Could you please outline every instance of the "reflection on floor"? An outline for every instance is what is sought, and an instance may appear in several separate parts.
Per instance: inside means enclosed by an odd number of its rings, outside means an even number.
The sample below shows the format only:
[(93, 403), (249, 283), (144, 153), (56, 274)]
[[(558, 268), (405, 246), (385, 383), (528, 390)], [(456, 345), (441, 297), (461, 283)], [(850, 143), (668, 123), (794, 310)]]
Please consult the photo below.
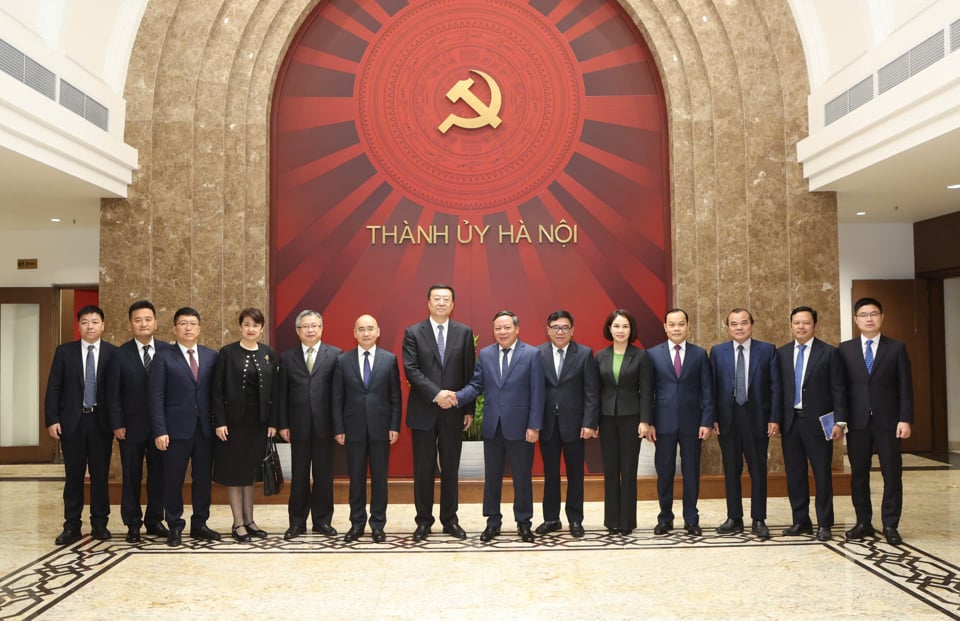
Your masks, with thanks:
[[(787, 499), (770, 499), (768, 521), (775, 538), (765, 543), (748, 534), (720, 537), (712, 529), (725, 518), (724, 500), (700, 501), (702, 537), (689, 537), (681, 529), (661, 538), (651, 534), (657, 511), (656, 502), (639, 502), (638, 515), (643, 527), (629, 536), (609, 535), (602, 527), (602, 503), (587, 503), (584, 539), (574, 539), (562, 530), (525, 545), (506, 527), (501, 537), (486, 545), (478, 540), (484, 524), (478, 504), (461, 505), (460, 518), (470, 537), (462, 542), (436, 532), (424, 542), (413, 542), (413, 506), (389, 507), (386, 544), (373, 544), (368, 535), (353, 544), (311, 533), (290, 542), (279, 537), (287, 525), (285, 507), (259, 506), (256, 521), (273, 536), (253, 543), (199, 542), (185, 537), (183, 548), (174, 550), (150, 536), (137, 545), (124, 544), (118, 508), (113, 508), (113, 540), (99, 543), (86, 536), (75, 545), (60, 549), (52, 543), (61, 526), (61, 487), (56, 466), (3, 466), (0, 474), (0, 619), (250, 619), (314, 618), (335, 619), (717, 619), (960, 618), (960, 539), (952, 535), (960, 525), (960, 475), (955, 456), (905, 457), (905, 508), (901, 531), (907, 544), (894, 548), (881, 539), (845, 543), (841, 533), (853, 523), (849, 496), (836, 498), (837, 523), (832, 541), (820, 544), (811, 537), (784, 538), (778, 535), (791, 519)], [(231, 519), (227, 506), (214, 506), (209, 525), (227, 535)], [(342, 533), (347, 529), (347, 507), (338, 505), (334, 524)], [(874, 504), (879, 507), (879, 471), (874, 474)]]

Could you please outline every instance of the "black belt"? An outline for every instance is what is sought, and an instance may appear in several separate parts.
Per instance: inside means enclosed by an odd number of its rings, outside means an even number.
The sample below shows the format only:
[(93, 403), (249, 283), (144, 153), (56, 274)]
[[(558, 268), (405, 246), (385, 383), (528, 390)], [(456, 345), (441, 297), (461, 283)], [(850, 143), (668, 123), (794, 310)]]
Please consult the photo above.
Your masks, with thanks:
[(804, 417), (802, 409), (798, 408), (794, 408), (793, 411), (795, 416), (798, 417)]
[(96, 406), (86, 407), (85, 405), (81, 410), (83, 414), (90, 414), (95, 412), (96, 408)]

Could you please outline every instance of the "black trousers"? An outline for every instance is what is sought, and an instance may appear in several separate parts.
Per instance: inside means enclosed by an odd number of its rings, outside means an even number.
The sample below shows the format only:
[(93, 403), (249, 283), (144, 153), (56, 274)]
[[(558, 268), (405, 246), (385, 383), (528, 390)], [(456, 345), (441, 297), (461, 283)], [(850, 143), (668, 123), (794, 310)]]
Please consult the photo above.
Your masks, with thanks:
[(782, 434), (782, 445), (788, 492), (792, 513), (792, 524), (811, 525), (810, 508), (809, 469), (813, 470), (815, 485), (815, 508), (818, 526), (829, 528), (834, 525), (834, 515), (832, 481), (832, 459), (833, 443), (825, 439), (818, 417), (811, 415), (795, 418), (789, 430)]
[(683, 493), (683, 513), (684, 523), (690, 525), (699, 525), (697, 505), (699, 490), (700, 463), (702, 442), (696, 435), (658, 434), (655, 444), (655, 453), (654, 460), (657, 473), (657, 486), (660, 509), (658, 523), (672, 522), (674, 518), (672, 507), (677, 448), (679, 444), (680, 450)]
[(360, 440), (346, 442), (346, 452), (349, 480), (350, 521), (352, 526), (363, 528), (367, 521), (366, 503), (367, 489), (367, 468), (369, 464), (371, 490), (369, 524), (372, 529), (383, 529), (386, 523), (386, 510), (388, 502), (388, 468), (390, 444), (386, 441), (373, 441), (365, 437)]
[(192, 507), (191, 530), (205, 525), (209, 516), (211, 497), (212, 457), (212, 438), (208, 438), (203, 435), (198, 418), (193, 437), (186, 439), (171, 439), (164, 458), (164, 507), (167, 524), (170, 529), (184, 530), (185, 524), (183, 517), (183, 489), (188, 461), (191, 467), (191, 501)]
[(847, 437), (848, 456), (851, 467), (851, 495), (856, 514), (857, 523), (871, 524), (873, 514), (870, 491), (870, 470), (874, 446), (878, 455), (883, 481), (883, 491), (881, 509), (882, 527), (898, 528), (902, 510), (902, 469), (901, 440), (897, 438), (894, 430), (879, 430), (874, 427), (871, 421), (865, 430), (849, 430)]
[(637, 527), (637, 472), (641, 441), (638, 435), (639, 415), (635, 416), (601, 416), (599, 429), (604, 471), (604, 526), (609, 529), (632, 530)]
[(544, 466), (544, 487), (542, 507), (544, 521), (555, 521), (560, 519), (561, 491), (561, 480), (560, 463), (562, 454), (566, 469), (567, 489), (565, 512), (568, 522), (581, 524), (583, 520), (584, 486), (584, 467), (585, 445), (582, 439), (566, 442), (561, 439), (559, 428), (555, 427), (552, 436), (548, 439), (540, 438), (540, 450)]
[(439, 519), (444, 526), (458, 522), (458, 475), (462, 446), (463, 418), (457, 409), (458, 415), (439, 414), (433, 429), (425, 430), (411, 429), (412, 441), (414, 476), (414, 497), (417, 524), (429, 526), (433, 524), (434, 487), (437, 465), (439, 459), (441, 485)]
[(722, 429), (718, 439), (721, 450), (724, 475), (727, 517), (741, 521), (743, 517), (742, 486), (741, 478), (745, 459), (749, 470), (751, 485), (751, 516), (753, 520), (765, 520), (767, 505), (767, 452), (769, 439), (765, 432), (758, 436), (752, 426), (747, 405), (733, 405), (733, 423), (726, 429)]
[(512, 475), (514, 494), (513, 512), (518, 525), (531, 525), (533, 513), (532, 478), (531, 473), (534, 455), (534, 444), (524, 440), (508, 440), (504, 438), (499, 423), (494, 438), (484, 439), (484, 464), (485, 472), (483, 502), (483, 514), (487, 519), (487, 526), (499, 528), (502, 524), (501, 501), (504, 467), (505, 461), (509, 461)]
[[(152, 438), (147, 438), (135, 440), (128, 439), (119, 441), (121, 459), (122, 477), (121, 515), (124, 525), (138, 529), (144, 522), (149, 526), (160, 524), (164, 519), (163, 506), (163, 453), (157, 449)], [(144, 465), (146, 460), (147, 480), (147, 501), (145, 513), (141, 509), (140, 499)]]
[(79, 531), (81, 527), (84, 502), (84, 479), (88, 468), (90, 473), (90, 519), (91, 525), (105, 527), (110, 513), (109, 489), (108, 485), (109, 465), (112, 451), (113, 435), (103, 429), (94, 413), (81, 415), (79, 424), (69, 436), (61, 437), (61, 448), (64, 460), (65, 472), (65, 481), (63, 490), (64, 510), (64, 527)]
[(291, 463), (290, 492), (288, 504), (288, 518), (290, 526), (306, 526), (308, 515), (312, 516), (312, 526), (330, 525), (334, 514), (333, 474), (334, 439), (330, 438), (320, 438), (312, 437), (308, 440), (291, 440)]

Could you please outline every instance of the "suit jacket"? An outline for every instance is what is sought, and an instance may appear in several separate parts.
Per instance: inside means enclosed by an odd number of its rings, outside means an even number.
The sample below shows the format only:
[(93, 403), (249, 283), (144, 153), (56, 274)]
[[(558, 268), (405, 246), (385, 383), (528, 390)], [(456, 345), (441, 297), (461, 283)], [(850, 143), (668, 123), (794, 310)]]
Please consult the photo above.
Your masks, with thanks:
[[(242, 347), (238, 341), (222, 347), (218, 354), (212, 386), (212, 408), (215, 427), (238, 424), (245, 418), (244, 404), (246, 399), (243, 388), (243, 381), (246, 356), (249, 352)], [(270, 421), (277, 383), (276, 379), (279, 367), (279, 361), (273, 349), (261, 343), (256, 353), (260, 371), (259, 406), (256, 418), (264, 425)]]
[(654, 372), (654, 406), (653, 421), (657, 434), (699, 435), (699, 427), (711, 427), (716, 419), (713, 401), (713, 376), (710, 362), (704, 349), (687, 342), (685, 355), (680, 377), (675, 374), (670, 340), (647, 350)]
[[(111, 376), (111, 387), (110, 420), (112, 429), (126, 428), (126, 439), (135, 442), (142, 442), (152, 437), (152, 427), (148, 399), (148, 385), (149, 375), (143, 365), (142, 348), (138, 341), (131, 339), (118, 347), (116, 359)], [(153, 359), (172, 346), (168, 343), (154, 339)]]
[[(473, 331), (467, 326), (448, 319), (445, 341), (444, 361), (441, 365), (435, 334), (430, 320), (426, 319), (405, 329), (402, 351), (405, 376), (410, 385), (407, 406), (407, 426), (412, 429), (425, 430), (433, 429), (439, 416), (445, 411), (432, 401), (441, 389), (456, 389), (466, 384), (474, 373), (476, 356)], [(474, 415), (474, 402), (458, 403), (457, 415)]]
[(301, 343), (281, 354), (275, 413), (272, 425), (282, 429), (290, 429), (292, 442), (311, 440), (311, 435), (319, 439), (328, 439), (333, 437), (332, 406), (332, 392), (334, 372), (341, 349), (321, 342), (316, 347), (313, 370), (308, 373)]
[(911, 367), (905, 345), (901, 342), (881, 334), (877, 344), (872, 373), (867, 374), (860, 337), (841, 343), (839, 350), (846, 371), (847, 385), (848, 423), (850, 428), (856, 430), (865, 429), (870, 423), (872, 411), (873, 425), (879, 430), (895, 431), (898, 422), (913, 423), (913, 392)]
[(347, 350), (340, 354), (334, 371), (332, 401), (333, 430), (335, 435), (346, 434), (346, 442), (360, 442), (368, 438), (373, 441), (389, 442), (389, 431), (400, 431), (402, 403), (397, 356), (377, 346), (375, 353), (368, 386), (363, 385), (357, 347)]
[(543, 366), (537, 349), (518, 340), (514, 344), (514, 349), (506, 377), (500, 378), (501, 366), (498, 343), (491, 344), (480, 351), (473, 377), (467, 385), (455, 394), (459, 403), (473, 401), (483, 392), (484, 396), (484, 417), (481, 431), (483, 439), (493, 439), (499, 422), (503, 436), (508, 440), (524, 440), (527, 429), (541, 429), (544, 409), (545, 385)]
[(198, 379), (194, 379), (192, 372), (179, 346), (175, 344), (165, 351), (158, 353), (151, 366), (148, 383), (149, 393), (149, 406), (154, 437), (168, 435), (172, 439), (189, 439), (193, 437), (198, 417), (203, 437), (213, 438), (211, 395), (214, 371), (218, 354), (215, 350), (198, 344), (195, 348), (199, 366)]
[[(747, 409), (754, 437), (767, 437), (767, 423), (780, 423), (782, 419), (782, 394), (779, 361), (774, 345), (751, 338), (748, 367), (746, 371), (747, 397)], [(714, 346), (710, 353), (710, 360), (713, 371), (714, 401), (721, 435), (734, 427), (735, 386), (736, 378), (736, 355), (735, 342), (731, 340)]]
[[(805, 352), (806, 366), (801, 387), (802, 405), (805, 416), (809, 415), (817, 418), (832, 411), (836, 422), (846, 422), (846, 380), (842, 362), (837, 348), (815, 338), (808, 341)], [(789, 433), (795, 421), (794, 410), (796, 399), (794, 372), (794, 360), (795, 340), (783, 345), (778, 351), (782, 383), (782, 404), (783, 412), (782, 433)]]
[(654, 382), (652, 366), (647, 351), (629, 344), (624, 354), (619, 374), (619, 382), (613, 378), (613, 346), (608, 347), (597, 353), (596, 357), (601, 386), (601, 414), (605, 416), (639, 416), (642, 423), (653, 423), (653, 386)]
[(579, 439), (581, 428), (597, 429), (599, 425), (599, 378), (596, 361), (592, 350), (573, 341), (569, 343), (566, 349), (560, 377), (557, 378), (553, 345), (549, 340), (538, 347), (543, 365), (545, 380), (545, 392), (542, 429), (541, 428), (540, 440), (549, 440), (558, 426), (562, 442), (571, 442)]
[[(68, 437), (79, 425), (83, 407), (84, 379), (83, 360), (87, 354), (86, 345), (81, 339), (60, 345), (56, 348), (51, 366), (45, 397), (45, 426), (50, 426), (57, 423), (61, 424), (61, 437)], [(112, 434), (109, 416), (110, 406), (110, 378), (117, 348), (113, 345), (101, 339), (97, 367), (97, 400), (94, 414), (103, 430), (108, 434)]]

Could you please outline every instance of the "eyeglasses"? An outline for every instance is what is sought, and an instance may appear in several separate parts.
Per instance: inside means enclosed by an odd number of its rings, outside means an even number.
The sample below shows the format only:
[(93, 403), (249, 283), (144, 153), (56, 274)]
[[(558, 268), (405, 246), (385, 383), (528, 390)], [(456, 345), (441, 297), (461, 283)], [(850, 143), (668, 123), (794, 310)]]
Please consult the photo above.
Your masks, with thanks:
[(176, 327), (185, 328), (196, 328), (200, 326), (199, 322), (193, 321), (194, 322), (186, 321), (180, 321), (176, 323)]
[(549, 328), (553, 333), (558, 334), (567, 334), (572, 330), (572, 326), (566, 325), (550, 325)]
[(297, 326), (297, 329), (308, 330), (318, 330), (322, 328), (322, 324), (305, 324), (307, 325), (303, 325)]
[(859, 313), (854, 316), (860, 319), (865, 319), (869, 318), (874, 319), (880, 316), (882, 314), (877, 311), (873, 311), (868, 313)]

